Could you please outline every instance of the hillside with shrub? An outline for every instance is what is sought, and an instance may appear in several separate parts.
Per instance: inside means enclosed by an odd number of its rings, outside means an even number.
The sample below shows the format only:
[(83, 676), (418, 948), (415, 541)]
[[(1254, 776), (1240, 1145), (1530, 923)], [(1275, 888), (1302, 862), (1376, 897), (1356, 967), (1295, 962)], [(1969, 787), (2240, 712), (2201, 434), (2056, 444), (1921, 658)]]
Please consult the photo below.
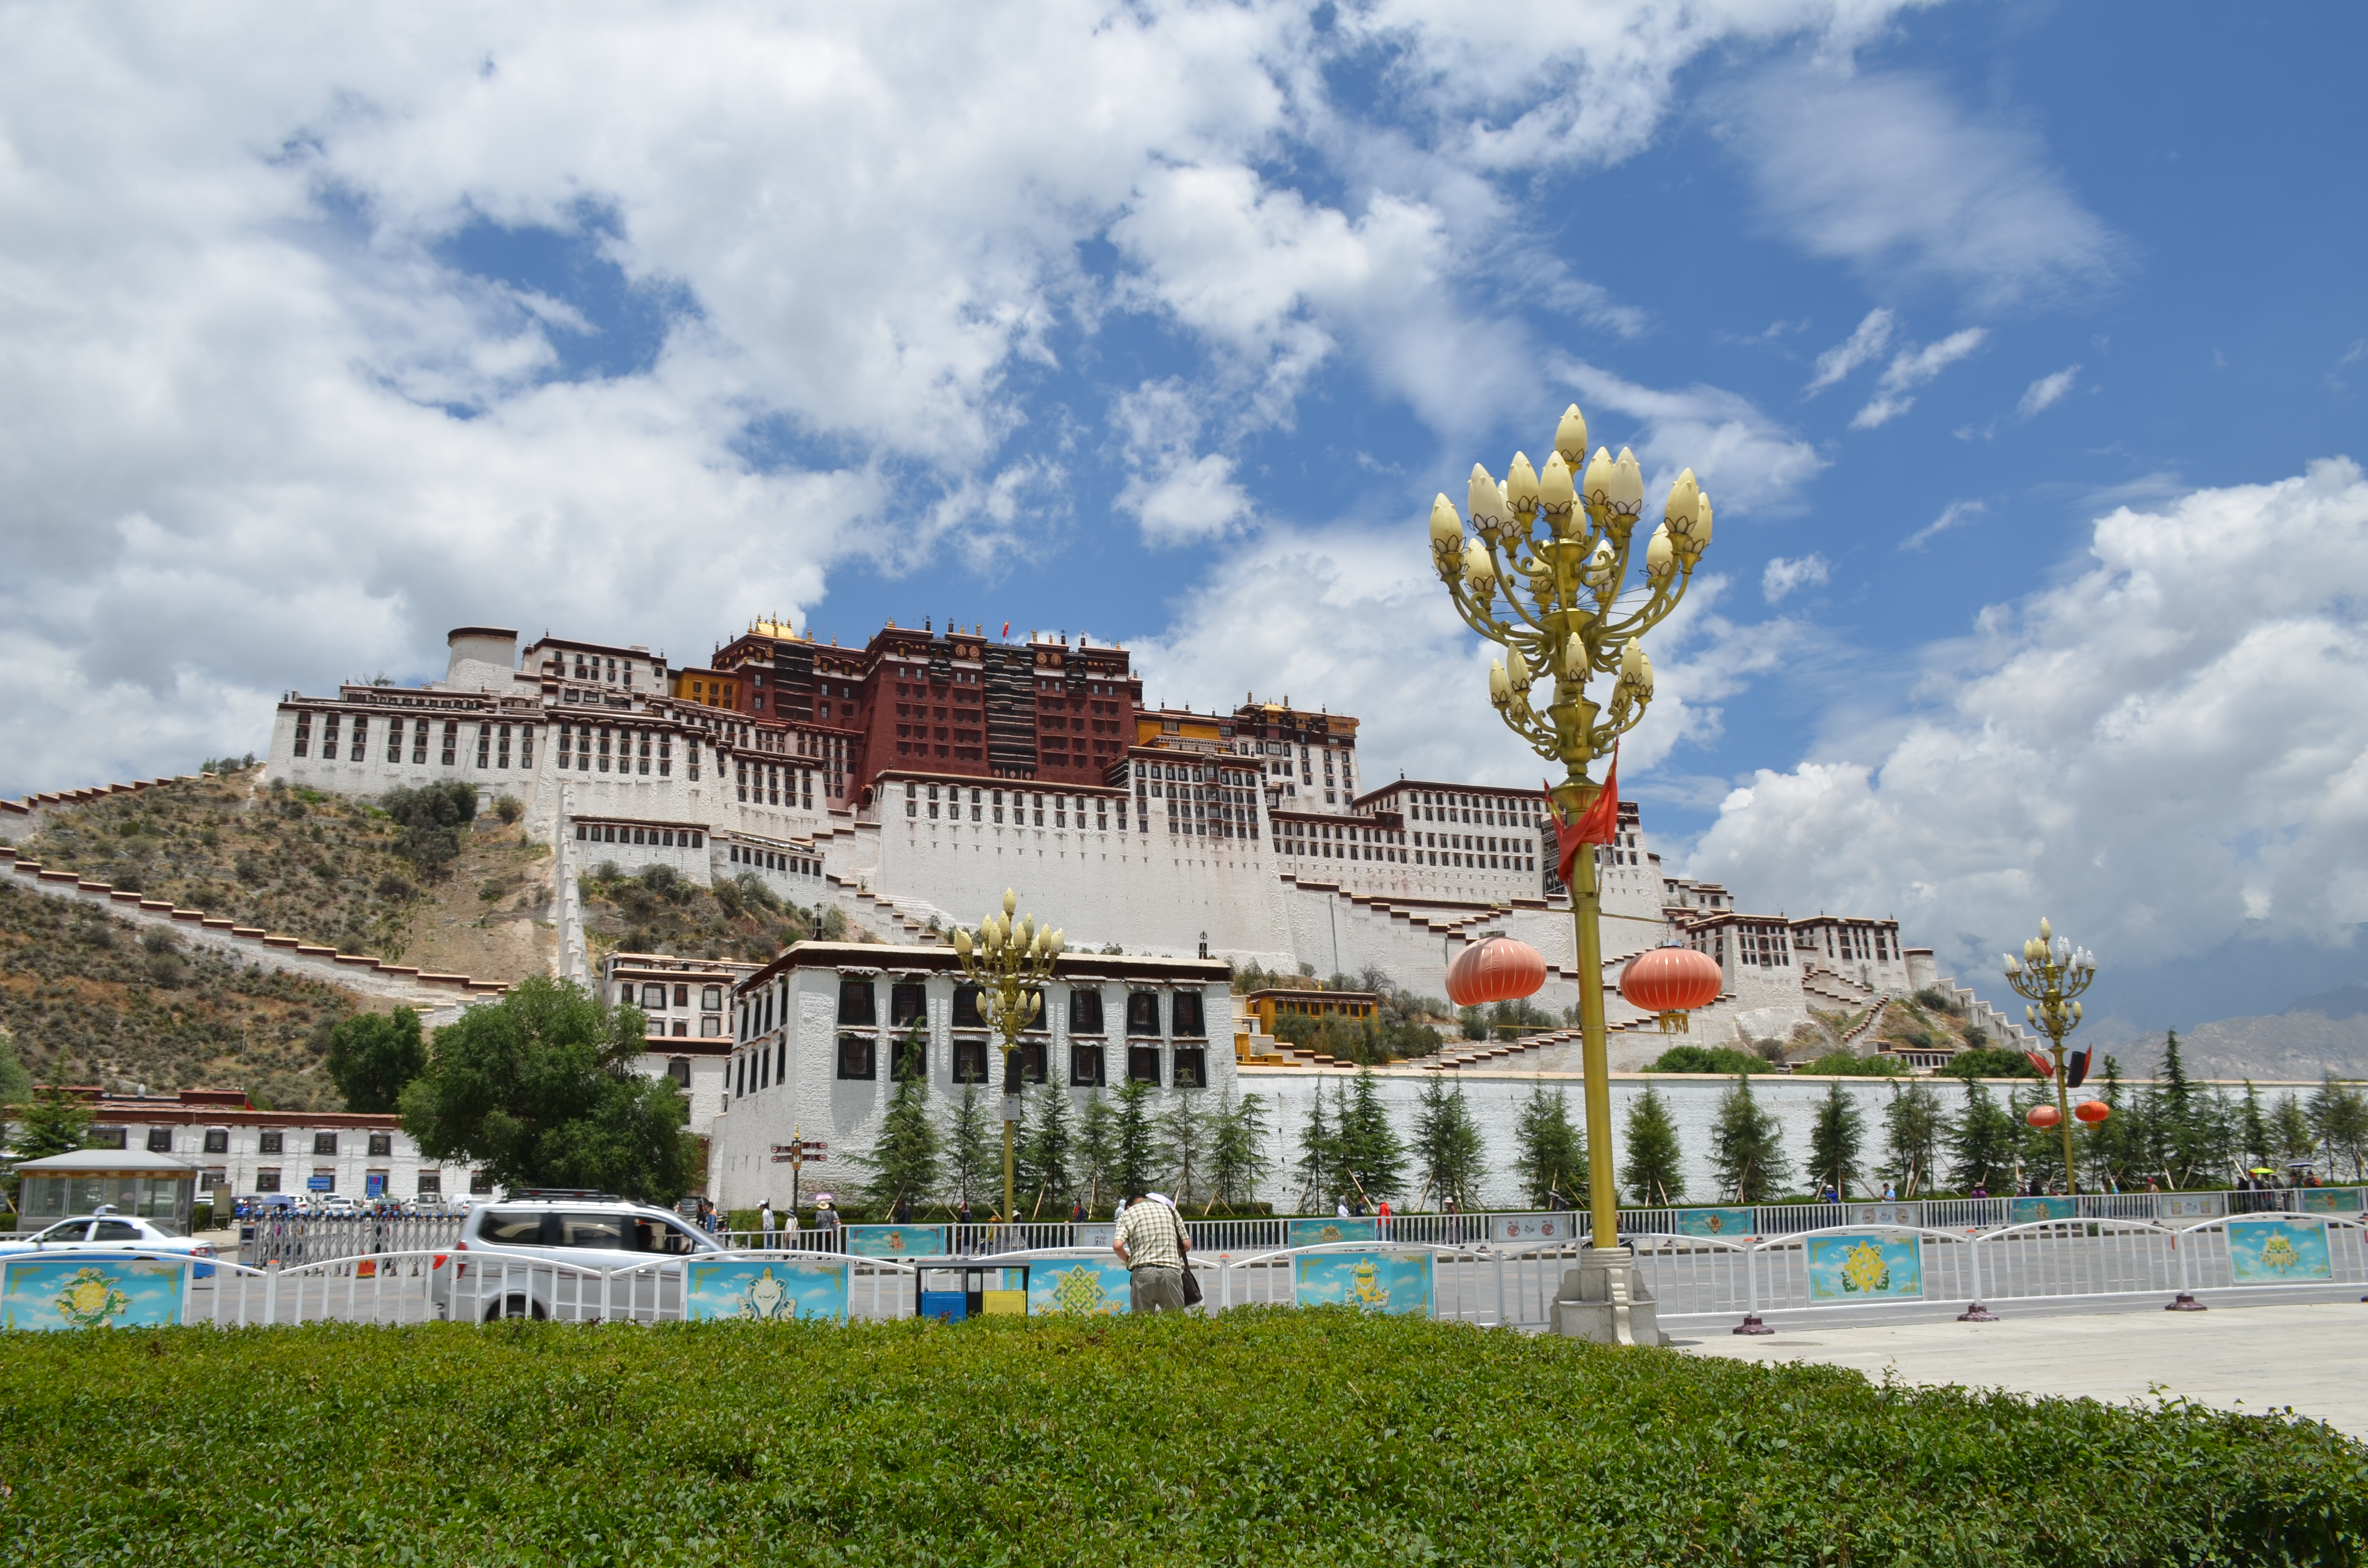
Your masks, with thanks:
[(186, 1087), (243, 1086), (259, 1105), (290, 1109), (336, 1109), (342, 1102), (320, 1067), (329, 1028), (363, 1004), (351, 993), (313, 978), (244, 966), (224, 955), (184, 944), (177, 934), (0, 881), (0, 1020), (27, 1072), (39, 1083), (62, 1067), (64, 1081), (168, 1094)]
[(505, 981), (548, 971), (557, 942), (551, 923), (552, 879), (549, 846), (529, 841), (518, 825), (518, 802), (506, 799), (481, 818), (466, 785), (434, 785), (367, 801), (260, 780), (259, 767), (224, 763), (220, 770), (44, 813), (40, 828), (17, 846), (21, 854), (44, 865), (272, 932), (429, 970)]
[(792, 942), (808, 938), (871, 941), (879, 938), (830, 907), (807, 908), (779, 897), (753, 872), (702, 887), (663, 865), (652, 865), (629, 875), (609, 860), (579, 870), (586, 933), (596, 956), (609, 951), (659, 952), (686, 957), (766, 962)]

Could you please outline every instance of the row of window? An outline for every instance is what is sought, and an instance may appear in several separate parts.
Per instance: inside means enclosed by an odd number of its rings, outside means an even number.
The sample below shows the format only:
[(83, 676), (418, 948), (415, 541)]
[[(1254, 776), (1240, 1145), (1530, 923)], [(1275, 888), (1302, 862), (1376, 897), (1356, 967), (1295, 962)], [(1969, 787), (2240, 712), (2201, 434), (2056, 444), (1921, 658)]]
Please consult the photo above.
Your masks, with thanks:
[[(868, 980), (841, 981), (837, 1020), (842, 1026), (877, 1026), (877, 987)], [(889, 1026), (898, 1029), (927, 1021), (927, 985), (920, 982), (901, 982), (890, 985)], [(1068, 994), (1068, 1029), (1071, 1034), (1099, 1035), (1104, 1032), (1104, 994), (1095, 989), (1072, 989)], [(1205, 1034), (1203, 997), (1197, 990), (1170, 993), (1170, 1028), (1166, 1032), (1180, 1038), (1202, 1038)], [(1126, 1032), (1131, 1036), (1160, 1036), (1160, 992), (1129, 991), (1126, 1002)], [(985, 1028), (979, 1003), (981, 986), (963, 983), (953, 989), (951, 1028)]]
[[(1156, 1045), (1131, 1045), (1124, 1049), (1127, 1081), (1181, 1088), (1208, 1087), (1206, 1048), (1182, 1045), (1169, 1052)], [(786, 1041), (737, 1057), (727, 1087), (734, 1098), (765, 1091), (786, 1079), (788, 1045)], [(838, 1038), (835, 1053), (835, 1077), (841, 1081), (878, 1082), (882, 1062), (881, 1043), (875, 1036), (848, 1033)], [(985, 1036), (956, 1037), (952, 1042), (952, 1080), (961, 1084), (987, 1084), (996, 1047)], [(1069, 1048), (1067, 1083), (1077, 1087), (1108, 1086), (1107, 1049), (1098, 1044), (1076, 1043)], [(891, 1081), (928, 1075), (928, 1046), (925, 1040), (891, 1036), (885, 1059)], [(1013, 1053), (1012, 1069), (1024, 1084), (1042, 1085), (1049, 1081), (1047, 1041), (1024, 1040)]]
[(575, 827), (577, 841), (654, 846), (699, 848), (704, 846), (704, 834), (702, 830), (664, 828), (609, 824), (587, 824), (579, 821)]
[[(1087, 828), (1088, 798), (1053, 794), (1049, 808), (1044, 794), (1030, 792), (1015, 790), (1008, 791), (1011, 824), (1045, 827), (1048, 808), (1055, 829), (1069, 827), (1073, 815), (1076, 828)], [(925, 788), (914, 780), (905, 784), (906, 816), (917, 819), (925, 804), (928, 820), (962, 820), (963, 787), (931, 784)], [(973, 788), (968, 790), (969, 821), (1006, 823), (1006, 790)], [(1128, 831), (1124, 798), (1092, 797), (1094, 827), (1108, 831), (1110, 808), (1115, 804), (1119, 832)]]
[(1408, 813), (1414, 820), (1460, 822), (1483, 826), (1532, 826), (1545, 818), (1543, 797), (1459, 796), (1441, 791), (1412, 790)]
[[(658, 777), (671, 777), (672, 733), (563, 723), (559, 727), (558, 767), (563, 770), (610, 772), (628, 773), (650, 776), (654, 763)], [(685, 750), (689, 778), (698, 779), (698, 743), (686, 740)], [(480, 737), (480, 764), (484, 764), (484, 740)]]
[[(416, 1173), (416, 1197), (421, 1199), (437, 1200), (445, 1195), (441, 1171), (425, 1167)], [(253, 1191), (260, 1195), (282, 1192), (282, 1169), (261, 1166), (254, 1174)], [(388, 1171), (365, 1172), (363, 1196), (370, 1199), (391, 1198)], [(336, 1171), (325, 1168), (313, 1170), (308, 1190), (333, 1193), (336, 1190)], [(489, 1195), (495, 1190), (489, 1174), (479, 1170), (471, 1172), (469, 1189), (472, 1195)], [(227, 1181), (215, 1181), (211, 1186), (227, 1186)]]
[(814, 812), (814, 771), (772, 765), (740, 762), (734, 766), (739, 801), (801, 809), (801, 789), (804, 812)]
[[(645, 1012), (666, 1011), (669, 1006), (669, 985), (662, 983), (641, 983), (636, 990), (636, 983), (627, 982), (620, 985), (618, 999), (620, 1006), (638, 1006)], [(699, 1010), (720, 1012), (723, 1005), (723, 987), (717, 983), (700, 986)], [(691, 1010), (692, 984), (677, 983), (671, 985), (671, 1006), (675, 1010)]]
[[(88, 1132), (89, 1148), (126, 1150), (130, 1130), (122, 1125), (93, 1127)], [(197, 1133), (198, 1147), (182, 1153), (228, 1153), (230, 1129), (218, 1127), (186, 1131)], [(146, 1130), (144, 1147), (149, 1153), (176, 1153), (176, 1131), (173, 1127), (152, 1127)], [(286, 1153), (284, 1131), (269, 1130), (259, 1132), (256, 1153), (269, 1154)], [(313, 1153), (317, 1155), (336, 1155), (340, 1150), (340, 1133), (331, 1131), (313, 1133)], [(367, 1133), (367, 1154), (371, 1157), (391, 1157), (393, 1136), (388, 1132)]]
[(731, 863), (762, 868), (766, 869), (808, 876), (821, 876), (823, 869), (822, 862), (817, 858), (734, 844), (730, 848)]

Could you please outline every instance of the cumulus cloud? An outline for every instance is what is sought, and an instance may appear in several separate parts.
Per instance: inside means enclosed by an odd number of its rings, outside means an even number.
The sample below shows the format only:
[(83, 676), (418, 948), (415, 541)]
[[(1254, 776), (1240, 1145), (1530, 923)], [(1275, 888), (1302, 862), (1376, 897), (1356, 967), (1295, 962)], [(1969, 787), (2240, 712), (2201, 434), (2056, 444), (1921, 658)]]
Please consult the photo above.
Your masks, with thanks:
[(1616, 447), (1629, 438), (1611, 435), (1622, 421), (1601, 415), (1625, 415), (1638, 432), (1632, 444), (1657, 485), (1667, 483), (1681, 467), (1691, 467), (1703, 488), (1712, 492), (1721, 514), (1782, 510), (1792, 504), (1799, 489), (1827, 465), (1812, 444), (1794, 436), (1740, 394), (1710, 385), (1665, 390), (1646, 387), (1588, 363), (1575, 361), (1564, 368), (1562, 377), (1578, 392), (1596, 444)]
[(2081, 369), (2080, 365), (2075, 364), (2032, 381), (2019, 402), (2018, 412), (2023, 418), (2030, 418), (2058, 402), (2070, 392)]
[(1728, 143), (1751, 169), (1766, 221), (1814, 255), (1846, 260), (1878, 277), (1939, 280), (1961, 289), (1978, 304), (1995, 309), (2024, 297), (2098, 283), (2111, 277), (2119, 242), (2050, 165), (2041, 139), (2023, 128), (1968, 115), (1931, 78), (1903, 73), (1851, 73), (1829, 63), (1778, 67), (1739, 96), (1725, 129)]
[(1137, 516), (1147, 542), (1168, 545), (1217, 537), (1250, 517), (1253, 508), (1247, 493), (1234, 479), (1234, 460), (1224, 456), (1195, 450), (1201, 424), (1198, 407), (1178, 381), (1142, 385), (1120, 400), (1113, 422), (1124, 434), (1129, 476), (1117, 499), (1118, 506)]
[(2115, 509), (2094, 523), (2086, 570), (2019, 603), (1986, 610), (1971, 636), (1926, 649), (1923, 702), (1864, 735), (1836, 737), (1790, 771), (1763, 770), (1727, 798), (1688, 868), (1790, 908), (1850, 908), (1895, 915), (1959, 967), (1987, 962), (2045, 913), (2112, 963), (2146, 964), (2205, 954), (2237, 934), (2336, 944), (2368, 915), (2368, 485), (2355, 463), (2338, 458), (2277, 483), (2196, 492), (2153, 510)]
[(1851, 428), (1874, 428), (1910, 410), (1915, 401), (1909, 391), (1931, 381), (1946, 368), (1974, 352), (1987, 337), (1987, 328), (1966, 328), (1933, 344), (1900, 350), (1877, 382), (1876, 395), (1851, 418)]
[(1763, 597), (1771, 605), (1779, 603), (1795, 590), (1805, 585), (1822, 585), (1829, 581), (1830, 564), (1820, 554), (1813, 553), (1794, 560), (1780, 556), (1771, 559), (1763, 570), (1762, 580)]
[(1816, 364), (1815, 374), (1804, 390), (1811, 396), (1843, 380), (1861, 365), (1878, 358), (1893, 338), (1896, 319), (1892, 310), (1878, 307), (1869, 312), (1847, 340), (1821, 354)]

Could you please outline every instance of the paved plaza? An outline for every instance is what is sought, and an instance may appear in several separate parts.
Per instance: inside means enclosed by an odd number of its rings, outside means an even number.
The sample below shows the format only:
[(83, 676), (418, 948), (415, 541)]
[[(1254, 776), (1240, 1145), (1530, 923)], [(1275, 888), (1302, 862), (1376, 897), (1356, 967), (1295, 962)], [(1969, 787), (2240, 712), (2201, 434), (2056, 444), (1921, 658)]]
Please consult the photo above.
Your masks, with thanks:
[(1852, 1368), (1877, 1381), (1891, 1368), (1908, 1382), (1994, 1387), (2022, 1393), (2090, 1397), (2116, 1403), (2147, 1400), (2157, 1392), (2253, 1414), (2282, 1406), (2368, 1440), (2368, 1303), (2337, 1301), (2256, 1306), (2224, 1306), (2195, 1313), (2145, 1311), (2019, 1316), (2006, 1311), (1992, 1324), (1813, 1324), (1760, 1338), (1682, 1328), (1671, 1337), (1689, 1353), (1764, 1361), (1816, 1361)]

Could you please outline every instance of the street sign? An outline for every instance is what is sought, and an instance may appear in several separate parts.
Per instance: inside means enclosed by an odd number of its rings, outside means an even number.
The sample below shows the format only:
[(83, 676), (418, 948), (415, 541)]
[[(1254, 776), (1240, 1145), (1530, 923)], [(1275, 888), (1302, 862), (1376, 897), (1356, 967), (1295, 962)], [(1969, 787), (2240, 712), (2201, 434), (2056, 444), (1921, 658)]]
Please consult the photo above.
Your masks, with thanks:
[(334, 1190), (334, 1176), (315, 1174), (307, 1178), (307, 1187), (309, 1191), (323, 1192)]

